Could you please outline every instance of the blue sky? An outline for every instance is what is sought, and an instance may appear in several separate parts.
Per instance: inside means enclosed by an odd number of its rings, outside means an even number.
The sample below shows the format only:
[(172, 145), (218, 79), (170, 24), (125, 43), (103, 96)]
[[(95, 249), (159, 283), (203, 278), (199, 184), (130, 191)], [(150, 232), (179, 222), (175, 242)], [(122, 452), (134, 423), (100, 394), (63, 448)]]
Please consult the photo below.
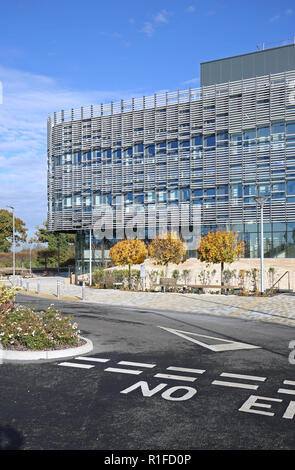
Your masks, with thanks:
[(0, 78), (3, 88), (3, 102), (0, 106), (0, 209), (9, 204), (15, 206), (17, 216), (23, 218), (32, 234), (36, 225), (41, 224), (46, 218), (46, 119), (53, 111), (150, 94), (161, 91), (182, 89), (199, 86), (199, 63), (205, 61), (255, 51), (258, 44), (265, 42), (270, 47), (295, 35), (295, 1), (251, 0), (243, 2), (221, 0), (217, 1), (162, 0), (154, 1), (114, 0), (107, 2), (99, 0), (12, 0), (1, 3), (0, 26)]

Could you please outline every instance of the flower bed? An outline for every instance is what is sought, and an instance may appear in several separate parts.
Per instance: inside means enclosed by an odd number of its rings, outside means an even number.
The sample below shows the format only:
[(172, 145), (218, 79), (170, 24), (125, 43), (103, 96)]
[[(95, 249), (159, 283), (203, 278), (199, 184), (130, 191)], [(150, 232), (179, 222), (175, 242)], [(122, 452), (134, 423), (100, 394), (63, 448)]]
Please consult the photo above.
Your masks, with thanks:
[(24, 351), (28, 350), (35, 351), (63, 349), (81, 346), (85, 341), (80, 337), (77, 323), (72, 323), (72, 317), (62, 315), (60, 311), (56, 310), (52, 303), (45, 312), (37, 312), (30, 308), (20, 305), (15, 305), (13, 302), (18, 289), (2, 287), (0, 290), (0, 343), (4, 349)]

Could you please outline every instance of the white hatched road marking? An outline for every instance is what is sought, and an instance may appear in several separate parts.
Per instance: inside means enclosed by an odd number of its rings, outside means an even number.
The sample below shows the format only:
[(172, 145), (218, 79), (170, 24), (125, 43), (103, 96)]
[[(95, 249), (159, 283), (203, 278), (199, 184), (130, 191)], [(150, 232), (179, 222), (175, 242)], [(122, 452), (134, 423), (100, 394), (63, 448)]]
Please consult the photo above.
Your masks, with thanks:
[(221, 373), (220, 376), (232, 378), (237, 378), (249, 380), (258, 381), (264, 381), (267, 379), (264, 377), (253, 376), (237, 374), (229, 373)]
[[(239, 342), (238, 342), (210, 336), (198, 334), (196, 333), (178, 330), (159, 326), (160, 328), (183, 338), (210, 350), (216, 352), (231, 351), (235, 350), (248, 349), (256, 349), (261, 347)], [(216, 340), (220, 342), (221, 341), (225, 344), (216, 343), (218, 344), (208, 344), (194, 338), (195, 337), (210, 339)]]
[(167, 368), (167, 370), (170, 370), (182, 372), (186, 372), (193, 373), (202, 374), (207, 371), (206, 370), (196, 369), (186, 368), (170, 366), (170, 367)]
[(110, 359), (96, 358), (85, 356), (86, 357), (78, 356), (80, 357), (75, 357), (76, 360), (90, 361), (94, 362), (105, 363), (110, 361)]
[(144, 371), (133, 370), (129, 369), (111, 368), (106, 368), (108, 369), (103, 369), (108, 372), (121, 373), (129, 374), (138, 375)]
[(69, 362), (58, 363), (59, 366), (71, 367), (78, 368), (89, 369), (95, 367), (94, 365), (82, 364), (73, 363)]
[(192, 377), (182, 376), (166, 374), (164, 374), (160, 373), (153, 376), (156, 378), (163, 378), (175, 380), (185, 381), (189, 382), (193, 382), (198, 379), (194, 377)]
[(135, 362), (123, 361), (121, 361), (117, 363), (120, 365), (133, 366), (139, 367), (152, 368), (153, 368), (157, 365), (155, 364), (151, 364)]
[(259, 386), (255, 385), (245, 384), (240, 383), (228, 382), (216, 380), (212, 382), (213, 385), (217, 385), (229, 387), (238, 388), (248, 389), (253, 390), (257, 390)]

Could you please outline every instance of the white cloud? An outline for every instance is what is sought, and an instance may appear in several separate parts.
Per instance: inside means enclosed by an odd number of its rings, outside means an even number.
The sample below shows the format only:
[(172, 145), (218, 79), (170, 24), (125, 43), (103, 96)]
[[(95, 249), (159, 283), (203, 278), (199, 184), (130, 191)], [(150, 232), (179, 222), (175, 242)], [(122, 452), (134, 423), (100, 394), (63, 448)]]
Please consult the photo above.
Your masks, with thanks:
[(290, 8), (289, 8), (285, 10), (285, 15), (289, 16), (293, 15), (294, 11)]
[(157, 23), (168, 23), (168, 17), (172, 14), (166, 10), (162, 10), (155, 15), (154, 16), (154, 21)]
[(181, 83), (184, 85), (186, 85), (199, 84), (200, 80), (200, 78), (199, 77), (195, 77), (195, 78), (190, 79), (183, 82)]
[(185, 12), (190, 13), (191, 13), (195, 12), (196, 8), (194, 5), (192, 5), (188, 6), (185, 10)]
[(173, 13), (169, 11), (165, 10), (160, 10), (157, 14), (153, 15), (152, 20), (145, 22), (144, 25), (140, 31), (140, 32), (144, 33), (147, 37), (151, 37), (154, 35), (156, 28), (157, 27), (161, 24), (167, 24), (169, 20), (168, 21), (169, 16), (173, 15)]
[(273, 23), (274, 22), (278, 21), (280, 19), (280, 15), (279, 14), (272, 16), (269, 20), (269, 22)]
[(153, 24), (150, 22), (145, 22), (143, 28), (141, 30), (146, 36), (151, 37), (153, 36), (155, 30)]
[(10, 205), (15, 207), (17, 216), (23, 218), (29, 228), (41, 223), (46, 219), (47, 203), (47, 167), (46, 156), (47, 146), (46, 125), (48, 115), (62, 109), (78, 108), (92, 104), (128, 99), (139, 94), (126, 91), (90, 90), (80, 91), (64, 89), (54, 78), (6, 68), (0, 66), (0, 80), (3, 85), (3, 103), (0, 107), (0, 208)]

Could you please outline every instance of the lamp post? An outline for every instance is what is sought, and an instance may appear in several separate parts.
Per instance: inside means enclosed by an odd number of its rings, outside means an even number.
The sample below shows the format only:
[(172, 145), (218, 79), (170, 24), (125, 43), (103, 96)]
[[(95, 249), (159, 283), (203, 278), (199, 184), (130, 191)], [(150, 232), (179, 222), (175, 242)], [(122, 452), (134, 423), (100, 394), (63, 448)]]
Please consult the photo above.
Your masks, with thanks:
[(15, 217), (14, 210), (15, 210), (13, 206), (6, 206), (11, 209), (12, 209), (13, 219), (13, 233), (12, 242), (13, 260), (13, 282), (15, 278)]
[(92, 232), (90, 228), (89, 233), (89, 286), (92, 286)]
[(264, 243), (263, 222), (263, 207), (268, 198), (268, 196), (257, 196), (256, 195), (255, 200), (258, 206), (260, 206), (261, 212), (261, 217), (260, 224), (261, 228), (260, 235), (260, 247), (261, 251), (260, 258), (261, 281), (261, 295), (265, 294), (264, 293)]

